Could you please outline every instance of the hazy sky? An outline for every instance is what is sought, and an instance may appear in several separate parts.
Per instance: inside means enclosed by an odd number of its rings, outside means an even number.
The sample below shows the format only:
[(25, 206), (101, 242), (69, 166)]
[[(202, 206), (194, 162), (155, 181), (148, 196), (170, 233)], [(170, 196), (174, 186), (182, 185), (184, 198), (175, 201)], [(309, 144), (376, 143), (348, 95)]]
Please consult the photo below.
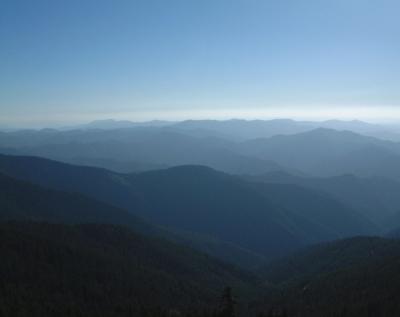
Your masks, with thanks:
[(46, 0), (0, 0), (0, 120), (3, 124), (83, 121), (110, 117), (136, 120), (196, 118), (265, 117), (324, 118), (335, 117), (369, 119), (387, 119), (400, 118), (400, 2), (396, 0), (167, 0)]

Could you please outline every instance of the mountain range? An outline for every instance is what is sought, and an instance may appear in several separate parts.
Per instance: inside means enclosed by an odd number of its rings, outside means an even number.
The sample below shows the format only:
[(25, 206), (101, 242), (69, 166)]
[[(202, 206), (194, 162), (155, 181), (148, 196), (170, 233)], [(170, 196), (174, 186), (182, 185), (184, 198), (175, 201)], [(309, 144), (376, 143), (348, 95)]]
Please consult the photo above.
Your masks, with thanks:
[(363, 178), (348, 174), (330, 177), (311, 177), (297, 176), (282, 172), (274, 172), (261, 175), (244, 177), (253, 181), (278, 184), (292, 184), (325, 192), (361, 213), (385, 231), (387, 231), (396, 226), (396, 222), (392, 222), (392, 218), (399, 214), (400, 198), (399, 193), (400, 191), (400, 182), (388, 178), (378, 177), (369, 177)]
[[(0, 160), (0, 171), (10, 176), (46, 187), (69, 192), (76, 192), (125, 210), (151, 223), (177, 231), (190, 232), (215, 238), (268, 258), (279, 256), (311, 243), (360, 234), (376, 233), (378, 229), (373, 223), (356, 211), (326, 194), (303, 188), (289, 187), (290, 191), (280, 184), (270, 185), (248, 182), (239, 177), (226, 174), (205, 167), (195, 166), (185, 166), (136, 174), (117, 174), (103, 169), (75, 166), (38, 158), (1, 155)], [(346, 222), (346, 226), (339, 226), (338, 217)], [(323, 208), (324, 213), (319, 213), (319, 208)], [(279, 246), (274, 242), (279, 239)], [(291, 203), (284, 202), (289, 198)], [(307, 200), (301, 195), (307, 195)]]
[[(53, 159), (73, 164), (102, 167), (121, 173), (138, 172), (182, 165), (202, 165), (231, 174), (246, 174), (257, 175), (274, 171), (282, 171), (301, 176), (336, 176), (344, 174), (351, 174), (361, 177), (382, 177), (400, 180), (400, 143), (359, 134), (354, 132), (323, 128), (311, 129), (295, 134), (277, 135), (263, 134), (255, 139), (238, 140), (224, 136), (224, 126), (229, 133), (229, 127), (234, 123), (240, 127), (242, 123), (247, 127), (256, 129), (259, 124), (263, 126), (266, 122), (240, 121), (208, 122), (221, 128), (221, 132), (207, 131), (208, 125), (201, 121), (175, 123), (165, 126), (144, 126), (116, 129), (88, 129), (61, 131), (52, 130), (8, 132), (0, 134), (0, 152), (7, 154), (32, 155)], [(196, 130), (197, 125), (205, 128)], [(187, 126), (196, 126), (190, 130)], [(244, 132), (239, 128), (238, 133)]]
[(397, 316), (400, 311), (397, 297), (400, 256), (400, 144), (395, 141), (396, 129), (359, 122), (330, 121), (321, 123), (299, 122), (288, 120), (257, 121), (231, 120), (227, 121), (197, 120), (199, 121), (138, 123), (105, 121), (59, 130), (50, 129), (0, 132), (0, 229), (0, 316), (125, 316), (170, 317), (177, 316), (232, 317), (235, 309), (237, 316), (299, 317), (340, 316)]
[(400, 179), (400, 168), (399, 164), (400, 152), (400, 143), (382, 140), (348, 131), (339, 131), (328, 129), (317, 129), (312, 131), (286, 136), (282, 135), (245, 141), (237, 145), (237, 151), (245, 155), (262, 159), (272, 160), (283, 166), (300, 171), (307, 175), (316, 176), (332, 176), (346, 174), (352, 174), (363, 177), (378, 176), (396, 179)]
[(168, 127), (185, 131), (190, 133), (201, 132), (211, 135), (217, 135), (236, 140), (243, 140), (264, 137), (270, 137), (276, 135), (286, 135), (295, 134), (308, 131), (319, 128), (333, 129), (341, 131), (345, 130), (369, 136), (395, 141), (400, 141), (400, 130), (396, 125), (367, 123), (359, 120), (344, 121), (340, 120), (314, 121), (297, 121), (289, 119), (255, 120), (232, 119), (230, 120), (188, 120), (180, 122), (162, 121), (135, 122), (124, 120), (109, 120), (97, 120), (87, 124), (69, 127), (67, 130), (85, 129), (115, 129), (139, 127)]

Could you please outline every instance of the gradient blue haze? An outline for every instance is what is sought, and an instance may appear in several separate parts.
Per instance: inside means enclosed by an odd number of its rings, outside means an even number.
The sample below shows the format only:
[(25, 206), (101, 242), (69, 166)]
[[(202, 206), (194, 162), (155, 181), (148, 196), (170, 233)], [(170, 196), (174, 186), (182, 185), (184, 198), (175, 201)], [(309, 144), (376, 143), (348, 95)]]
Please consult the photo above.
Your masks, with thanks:
[(266, 110), (276, 107), (368, 107), (400, 106), (400, 32), (400, 1), (323, 0), (273, 1), (239, 0), (145, 0), (141, 1), (107, 0), (0, 0), (0, 117), (11, 122), (27, 117), (52, 119), (70, 116), (70, 120), (105, 114), (150, 112), (161, 114), (170, 111), (183, 112), (234, 109), (244, 111), (248, 108)]

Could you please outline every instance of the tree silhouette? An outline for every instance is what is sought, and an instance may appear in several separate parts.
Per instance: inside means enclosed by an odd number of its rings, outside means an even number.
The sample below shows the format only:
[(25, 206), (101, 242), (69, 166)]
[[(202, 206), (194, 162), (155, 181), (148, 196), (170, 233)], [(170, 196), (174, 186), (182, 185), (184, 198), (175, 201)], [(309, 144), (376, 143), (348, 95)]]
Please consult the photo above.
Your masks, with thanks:
[(232, 291), (231, 287), (226, 287), (224, 290), (221, 300), (221, 309), (219, 315), (219, 317), (234, 317), (235, 315), (235, 306), (236, 302), (233, 298)]

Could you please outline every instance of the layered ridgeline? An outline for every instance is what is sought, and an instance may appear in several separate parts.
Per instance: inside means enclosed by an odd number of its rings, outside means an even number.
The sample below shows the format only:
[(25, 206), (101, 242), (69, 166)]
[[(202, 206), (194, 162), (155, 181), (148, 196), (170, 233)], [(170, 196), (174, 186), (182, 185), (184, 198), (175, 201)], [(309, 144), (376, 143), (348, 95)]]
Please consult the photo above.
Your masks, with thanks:
[[(154, 224), (169, 228), (178, 233), (189, 233), (191, 237), (205, 235), (226, 245), (232, 245), (246, 253), (242, 258), (249, 254), (257, 255), (267, 260), (290, 252), (308, 244), (359, 234), (367, 234), (376, 233), (376, 227), (364, 217), (351, 208), (333, 198), (327, 194), (295, 186), (269, 185), (248, 182), (238, 177), (231, 176), (205, 167), (193, 166), (186, 166), (157, 171), (128, 175), (118, 174), (102, 169), (75, 166), (38, 158), (26, 157), (0, 156), (0, 171), (11, 176), (54, 189), (80, 193), (125, 210)], [(243, 265), (223, 248), (217, 248), (213, 254)], [(207, 251), (212, 252), (212, 245)]]
[[(0, 198), (0, 221), (30, 221), (71, 224), (88, 223), (110, 224), (127, 226), (137, 232), (147, 236), (166, 239), (175, 243), (188, 246), (224, 260), (245, 267), (257, 267), (265, 261), (265, 257), (232, 244), (208, 236), (186, 232), (172, 232), (164, 228), (147, 223), (130, 212), (87, 196), (83, 195), (76, 191), (66, 192), (52, 189), (15, 179), (0, 173), (0, 183), (1, 187)], [(83, 173), (83, 179), (88, 176)], [(88, 185), (82, 182), (83, 186)]]
[(92, 224), (72, 225), (29, 223), (0, 223), (0, 293), (0, 316), (163, 316), (157, 311), (194, 312), (211, 311), (219, 307), (222, 291), (228, 284), (234, 289), (239, 299), (238, 308), (251, 296), (259, 294), (261, 290), (253, 276), (216, 260), (187, 248), (158, 239), (150, 239), (119, 226)]
[(103, 167), (119, 172), (130, 172), (156, 169), (162, 167), (190, 164), (205, 165), (224, 172), (233, 173), (255, 174), (282, 169), (278, 164), (270, 161), (243, 155), (234, 151), (232, 142), (226, 139), (199, 133), (183, 133), (179, 130), (168, 128), (143, 127), (139, 128), (108, 130), (84, 130), (62, 131), (52, 130), (30, 131), (22, 131), (11, 133), (0, 133), (0, 153), (31, 155), (39, 156), (75, 164)]
[[(143, 214), (152, 222), (176, 228), (209, 234), (265, 255), (269, 258), (282, 255), (304, 245), (317, 242), (361, 233), (368, 234), (375, 230), (374, 226), (367, 220), (346, 206), (323, 194), (300, 188), (287, 188), (278, 184), (269, 186), (263, 184), (249, 183), (239, 178), (218, 172), (205, 167), (185, 166), (163, 170), (147, 172), (131, 176), (130, 181), (140, 194)], [(296, 190), (300, 190), (300, 195)]]
[[(128, 316), (154, 312), (157, 308), (193, 311), (218, 308), (220, 295), (226, 286), (231, 286), (243, 302), (260, 291), (257, 281), (252, 275), (214, 258), (195, 251), (182, 244), (194, 245), (201, 249), (200, 242), (177, 236), (145, 222), (125, 211), (77, 193), (71, 193), (45, 188), (0, 174), (0, 255), (2, 259), (0, 266), (1, 293), (0, 312), (2, 316), (41, 316), (45, 315), (70, 316)], [(248, 253), (248, 262), (254, 256)], [(208, 243), (216, 249), (214, 241)]]
[(371, 237), (357, 237), (323, 244), (308, 248), (296, 254), (270, 264), (260, 271), (266, 284), (273, 285), (276, 289), (263, 299), (254, 304), (254, 306), (267, 312), (273, 310), (286, 310), (289, 316), (356, 316), (397, 316), (400, 312), (400, 305), (397, 299), (400, 285), (400, 240)]
[[(48, 130), (0, 133), (0, 152), (10, 154), (35, 155), (75, 164), (103, 167), (120, 172), (128, 172), (150, 170), (180, 165), (204, 165), (227, 173), (255, 175), (273, 171), (284, 171), (299, 175), (322, 176), (332, 176), (344, 174), (352, 174), (363, 177), (378, 176), (400, 180), (400, 143), (364, 135), (349, 131), (340, 131), (336, 129), (352, 129), (355, 124), (360, 128), (352, 130), (362, 133), (374, 132), (375, 126), (361, 123), (331, 122), (319, 126), (337, 128), (335, 129), (316, 128), (312, 125), (286, 120), (269, 122), (259, 121), (237, 121), (214, 122), (191, 121), (163, 126), (134, 126), (128, 129), (125, 124), (122, 129), (85, 129), (65, 131)], [(249, 135), (243, 140), (230, 136), (236, 128), (238, 135)], [(290, 130), (293, 125), (298, 125), (303, 128)]]
[(318, 129), (293, 135), (282, 135), (245, 141), (237, 145), (238, 152), (255, 158), (272, 160), (286, 167), (299, 170), (306, 174), (317, 176), (331, 176), (345, 174), (352, 174), (363, 177), (378, 176), (400, 180), (400, 143), (383, 140), (358, 134), (348, 131), (339, 131), (328, 129)]
[(348, 174), (339, 176), (329, 177), (305, 177), (292, 175), (284, 172), (273, 172), (261, 175), (244, 177), (248, 180), (267, 183), (294, 184), (303, 187), (324, 192), (343, 202), (365, 216), (376, 224), (384, 231), (388, 231), (400, 225), (400, 182), (388, 178), (378, 177), (367, 177), (363, 178)]
[[(10, 219), (49, 220), (53, 222), (75, 223), (88, 222), (114, 222), (122, 211), (78, 194), (65, 193), (44, 188), (2, 176), (2, 193), (0, 197), (2, 221), (0, 226), (1, 280), (1, 291), (0, 312), (6, 316), (80, 315), (87, 316), (125, 316), (149, 313), (158, 316), (154, 309), (159, 306), (164, 310), (195, 311), (209, 310), (219, 306), (220, 291), (227, 285), (232, 286), (239, 300), (239, 308), (247, 300), (260, 298), (250, 305), (251, 310), (279, 313), (286, 311), (289, 316), (323, 316), (333, 314), (344, 316), (394, 316), (400, 312), (400, 308), (396, 301), (399, 284), (400, 242), (388, 239), (368, 237), (343, 240), (312, 247), (287, 258), (273, 262), (259, 271), (265, 290), (251, 275), (187, 248), (164, 240), (151, 238), (135, 233), (127, 228), (114, 225), (88, 224), (79, 225), (3, 222)], [(140, 220), (125, 214), (127, 225), (129, 221), (148, 236), (149, 232)]]
[(277, 135), (291, 135), (309, 131), (319, 128), (333, 129), (340, 131), (346, 130), (365, 135), (395, 141), (400, 141), (400, 130), (397, 126), (392, 126), (373, 124), (355, 120), (350, 121), (332, 120), (318, 122), (314, 121), (297, 121), (289, 119), (259, 120), (246, 120), (235, 119), (231, 120), (220, 121), (216, 120), (191, 120), (175, 123), (172, 127), (180, 129), (187, 132), (200, 130), (212, 132), (216, 135), (223, 135), (235, 140), (245, 140), (270, 137)]

